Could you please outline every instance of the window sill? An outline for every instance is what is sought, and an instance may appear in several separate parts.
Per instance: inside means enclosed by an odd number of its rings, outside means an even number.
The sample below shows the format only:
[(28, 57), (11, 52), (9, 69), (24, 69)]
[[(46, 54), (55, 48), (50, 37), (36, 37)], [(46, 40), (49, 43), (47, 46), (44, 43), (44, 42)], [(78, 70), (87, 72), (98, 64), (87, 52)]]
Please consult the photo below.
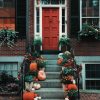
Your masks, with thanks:
[(84, 90), (80, 89), (80, 93), (100, 93), (100, 90)]

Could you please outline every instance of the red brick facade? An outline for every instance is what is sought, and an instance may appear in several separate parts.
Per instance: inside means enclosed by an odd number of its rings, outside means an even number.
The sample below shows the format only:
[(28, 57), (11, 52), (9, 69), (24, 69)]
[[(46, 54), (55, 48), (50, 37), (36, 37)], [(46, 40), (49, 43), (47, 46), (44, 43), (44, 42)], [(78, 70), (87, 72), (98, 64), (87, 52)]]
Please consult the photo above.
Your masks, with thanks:
[(18, 40), (18, 41), (15, 45), (14, 47), (10, 48), (6, 46), (4, 46), (0, 47), (0, 56), (21, 56), (25, 55), (25, 50), (26, 52), (25, 48), (26, 50), (26, 41), (24, 40)]
[(73, 38), (71, 42), (72, 42), (72, 46), (75, 52), (75, 56), (100, 56), (100, 42), (98, 41), (78, 41), (77, 39)]

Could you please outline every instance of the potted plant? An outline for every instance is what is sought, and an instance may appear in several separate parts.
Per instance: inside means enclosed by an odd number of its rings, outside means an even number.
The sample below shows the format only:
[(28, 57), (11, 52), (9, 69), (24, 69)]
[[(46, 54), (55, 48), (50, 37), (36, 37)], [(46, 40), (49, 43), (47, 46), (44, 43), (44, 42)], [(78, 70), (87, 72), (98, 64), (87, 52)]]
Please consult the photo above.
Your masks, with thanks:
[(17, 33), (19, 33), (13, 30), (9, 30), (8, 28), (4, 28), (0, 30), (0, 46), (6, 45), (11, 48), (11, 46), (12, 48), (17, 40)]
[(59, 41), (59, 45), (61, 46), (61, 51), (63, 52), (67, 50), (68, 49), (70, 49), (70, 39), (68, 38), (64, 35), (63, 34)]
[(41, 40), (40, 36), (37, 36), (33, 41), (33, 43), (32, 43), (36, 51), (40, 51), (40, 48), (42, 44), (42, 40)]
[(91, 25), (84, 23), (82, 26), (82, 30), (78, 32), (78, 40), (99, 40), (100, 38), (100, 33), (99, 29)]

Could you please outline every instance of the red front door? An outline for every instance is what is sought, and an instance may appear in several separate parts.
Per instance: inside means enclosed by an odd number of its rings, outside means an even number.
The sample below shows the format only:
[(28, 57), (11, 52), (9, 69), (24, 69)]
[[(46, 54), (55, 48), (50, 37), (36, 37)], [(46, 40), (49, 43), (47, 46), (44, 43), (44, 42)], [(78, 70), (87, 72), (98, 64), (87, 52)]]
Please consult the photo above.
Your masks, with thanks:
[(58, 44), (59, 30), (59, 8), (43, 8), (42, 11), (42, 32), (43, 42), (42, 47), (43, 45), (43, 50), (58, 50)]

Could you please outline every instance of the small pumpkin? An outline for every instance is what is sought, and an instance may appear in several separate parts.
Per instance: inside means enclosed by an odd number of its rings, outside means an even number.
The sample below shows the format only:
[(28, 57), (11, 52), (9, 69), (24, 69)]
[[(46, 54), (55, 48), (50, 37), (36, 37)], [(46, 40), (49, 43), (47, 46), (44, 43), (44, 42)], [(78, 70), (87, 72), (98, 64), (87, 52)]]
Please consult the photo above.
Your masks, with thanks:
[(41, 85), (38, 83), (34, 83), (33, 86), (34, 90), (35, 88), (36, 90), (41, 88)]
[(45, 70), (40, 70), (38, 73), (38, 79), (42, 81), (46, 79), (46, 75), (44, 71)]
[(63, 61), (62, 57), (61, 59), (60, 57), (57, 61), (57, 64), (60, 65), (61, 65), (61, 64)]
[(32, 72), (37, 70), (37, 63), (36, 62), (32, 62), (30, 65), (30, 71)]
[(68, 90), (77, 90), (77, 88), (76, 84), (68, 84), (67, 87)]
[(26, 90), (23, 94), (23, 100), (34, 100), (34, 98), (38, 96), (38, 95), (33, 92), (27, 91)]

